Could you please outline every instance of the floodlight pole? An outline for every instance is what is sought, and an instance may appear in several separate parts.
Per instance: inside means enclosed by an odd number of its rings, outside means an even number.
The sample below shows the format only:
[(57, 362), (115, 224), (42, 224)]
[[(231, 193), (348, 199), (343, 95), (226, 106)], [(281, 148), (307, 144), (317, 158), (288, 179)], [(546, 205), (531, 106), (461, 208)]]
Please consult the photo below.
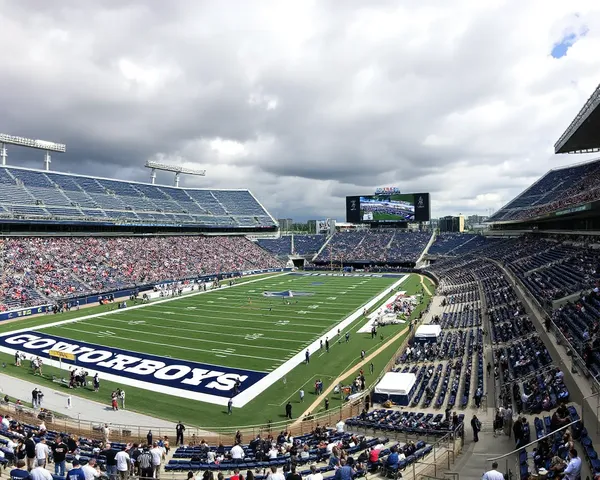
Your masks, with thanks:
[(45, 151), (44, 160), (45, 170), (48, 171), (50, 170), (51, 156), (49, 151), (47, 150)]
[(5, 143), (1, 143), (0, 146), (0, 156), (2, 160), (2, 165), (4, 166), (6, 165), (7, 155), (6, 145)]
[(179, 187), (180, 176), (183, 172), (183, 174), (187, 174), (201, 176), (206, 176), (206, 170), (199, 170), (191, 169), (179, 166), (164, 164), (148, 160), (144, 166), (151, 169), (151, 180), (152, 184), (155, 184), (156, 178), (156, 170), (168, 171), (174, 173), (174, 183), (175, 187)]

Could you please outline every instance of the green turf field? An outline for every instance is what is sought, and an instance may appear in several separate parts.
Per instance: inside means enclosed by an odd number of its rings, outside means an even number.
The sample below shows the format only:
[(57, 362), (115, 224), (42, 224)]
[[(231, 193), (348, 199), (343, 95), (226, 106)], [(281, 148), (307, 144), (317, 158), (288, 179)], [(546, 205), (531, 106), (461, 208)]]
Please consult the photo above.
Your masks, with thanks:
[[(129, 350), (224, 366), (270, 372), (348, 316), (399, 279), (394, 277), (272, 275), (255, 282), (194, 296), (185, 296), (173, 301), (120, 312), (37, 330), (61, 337)], [(370, 334), (355, 333), (367, 321), (362, 316), (344, 330), (351, 333), (350, 343), (333, 344), (330, 353), (315, 352), (309, 365), (301, 364), (287, 374), (284, 381), (277, 382), (229, 417), (224, 407), (169, 395), (126, 386), (129, 409), (206, 428), (256, 424), (282, 420), (285, 403), (290, 400), (294, 406), (294, 416), (299, 415), (306, 406), (299, 405), (298, 390), (302, 387), (306, 392), (305, 404), (310, 404), (315, 398), (312, 386), (316, 378), (321, 378), (326, 385), (342, 372), (349, 371), (360, 359), (360, 351), (375, 352), (387, 340), (403, 328), (399, 324), (380, 329), (385, 339), (371, 339)], [(34, 330), (45, 324), (107, 311), (110, 305), (57, 315), (48, 315), (0, 325), (0, 333), (27, 328)], [(110, 394), (119, 384), (103, 380), (100, 393), (88, 389), (71, 390), (72, 394), (108, 402)], [(403, 339), (399, 339), (374, 360), (375, 373), (366, 380), (368, 384), (375, 380)], [(8, 364), (3, 372), (25, 378), (32, 376), (30, 371), (13, 367), (11, 355), (1, 353), (0, 360)], [(399, 288), (413, 295), (421, 290), (420, 276), (410, 275)], [(285, 290), (309, 293), (311, 296), (296, 296), (285, 301), (281, 298), (263, 296), (264, 291), (278, 292)], [(59, 373), (57, 368), (44, 367), (45, 380), (35, 376), (37, 384), (53, 388), (65, 388), (51, 382), (51, 375)], [(429, 300), (424, 294), (423, 302), (412, 315), (416, 317)]]
[[(133, 310), (124, 309), (116, 313), (44, 329), (44, 332), (61, 337), (139, 352), (198, 362), (266, 372), (272, 371), (400, 278), (352, 277), (324, 277), (283, 275), (262, 281), (192, 296), (184, 296), (176, 300)], [(286, 290), (305, 292), (313, 295), (289, 298), (263, 297), (263, 291), (282, 291)]]

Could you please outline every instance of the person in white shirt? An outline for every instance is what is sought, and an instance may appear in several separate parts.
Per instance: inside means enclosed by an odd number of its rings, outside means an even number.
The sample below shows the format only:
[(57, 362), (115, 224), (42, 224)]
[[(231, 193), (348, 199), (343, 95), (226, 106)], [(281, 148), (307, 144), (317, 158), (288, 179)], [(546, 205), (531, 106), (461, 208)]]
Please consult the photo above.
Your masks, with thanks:
[(4, 416), (2, 419), (2, 424), (5, 429), (8, 429), (10, 425), (10, 417), (8, 416)]
[(285, 478), (283, 474), (279, 472), (278, 471), (276, 466), (272, 466), (271, 468), (271, 472), (267, 475), (267, 479), (265, 480), (285, 480)]
[(121, 451), (117, 453), (115, 457), (117, 470), (120, 480), (127, 480), (129, 475), (130, 467), (130, 457), (126, 450), (126, 446), (123, 446)]
[(273, 445), (269, 451), (269, 459), (276, 459), (278, 455), (278, 451), (276, 447), (274, 446)]
[(159, 477), (162, 460), (164, 455), (164, 451), (159, 447), (157, 442), (153, 442), (153, 448), (149, 451), (152, 455), (152, 460), (154, 471), (154, 478), (158, 479)]
[[(35, 447), (35, 454), (38, 465), (45, 467), (49, 454), (49, 448), (46, 442), (45, 437), (42, 437)], [(42, 462), (40, 465), (40, 461)]]
[(564, 476), (564, 480), (580, 480), (581, 476), (581, 468), (582, 464), (581, 460), (578, 456), (576, 449), (572, 448), (569, 452), (569, 456), (570, 460), (567, 466), (563, 472)]
[(38, 466), (29, 472), (29, 476), (30, 480), (53, 480), (53, 478), (49, 471), (45, 469), (45, 460), (42, 461), (38, 460)]
[(492, 465), (492, 470), (485, 472), (483, 476), (482, 475), (482, 480), (504, 480), (504, 475), (496, 469), (498, 468), (498, 462), (493, 462)]
[(336, 425), (336, 429), (337, 433), (344, 433), (344, 430), (345, 424), (343, 420), (340, 420)]
[(17, 444), (12, 441), (13, 440), (8, 439), (5, 449), (10, 453), (14, 453), (14, 450), (17, 446)]
[(322, 475), (318, 470), (315, 464), (310, 466), (311, 473), (307, 476), (306, 480), (323, 480), (323, 476)]
[(244, 456), (245, 456), (244, 449), (238, 444), (236, 444), (230, 451), (230, 453), (232, 460), (239, 461), (243, 460)]
[(96, 459), (91, 457), (87, 464), (82, 467), (82, 470), (84, 474), (85, 478), (85, 480), (93, 480), (100, 477), (100, 473), (96, 467)]

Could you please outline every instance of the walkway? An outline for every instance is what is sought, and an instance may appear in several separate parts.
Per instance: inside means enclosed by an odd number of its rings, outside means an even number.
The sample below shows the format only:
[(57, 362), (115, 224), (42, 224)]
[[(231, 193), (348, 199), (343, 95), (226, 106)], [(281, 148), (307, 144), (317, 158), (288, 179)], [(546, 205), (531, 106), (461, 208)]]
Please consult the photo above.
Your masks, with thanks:
[[(44, 395), (42, 405), (43, 407), (62, 415), (70, 417), (77, 421), (79, 419), (95, 423), (108, 423), (112, 425), (123, 425), (139, 427), (146, 426), (152, 426), (152, 428), (169, 428), (174, 429), (174, 424), (171, 422), (126, 410), (113, 411), (107, 403), (101, 403), (75, 396), (71, 396), (72, 407), (67, 409), (67, 392), (46, 388), (42, 389)], [(0, 389), (2, 393), (27, 402), (31, 402), (31, 393), (37, 384), (0, 373)]]

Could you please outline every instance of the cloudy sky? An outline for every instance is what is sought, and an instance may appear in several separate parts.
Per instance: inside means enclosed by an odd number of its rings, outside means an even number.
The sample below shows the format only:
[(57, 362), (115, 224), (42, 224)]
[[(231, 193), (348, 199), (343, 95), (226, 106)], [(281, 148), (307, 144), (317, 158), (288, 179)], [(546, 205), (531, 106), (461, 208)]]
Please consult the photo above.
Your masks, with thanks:
[[(376, 186), (398, 185), (403, 191), (431, 191), (433, 215), (487, 213), (500, 207), (551, 167), (583, 160), (590, 157), (553, 155), (553, 145), (600, 81), (600, 5), (597, 0), (428, 0), (214, 1), (38, 0), (0, 1), (2, 78), (0, 132), (67, 143), (68, 153), (55, 156), (52, 169), (146, 181), (145, 160), (150, 159), (208, 170), (207, 178), (185, 178), (184, 186), (249, 187), (275, 216), (296, 218), (344, 217), (344, 196), (371, 193)], [(42, 154), (11, 147), (8, 163), (42, 167)], [(159, 181), (172, 182), (166, 174)]]

